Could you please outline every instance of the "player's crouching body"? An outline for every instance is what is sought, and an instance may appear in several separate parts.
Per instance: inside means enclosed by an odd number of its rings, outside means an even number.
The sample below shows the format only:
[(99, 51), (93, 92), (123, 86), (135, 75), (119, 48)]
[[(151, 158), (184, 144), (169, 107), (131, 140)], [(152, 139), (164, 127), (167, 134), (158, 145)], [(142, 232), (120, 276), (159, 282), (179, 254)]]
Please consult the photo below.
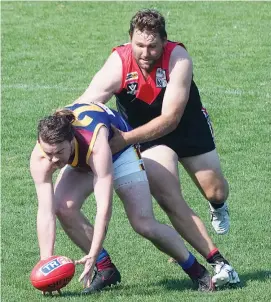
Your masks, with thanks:
[[(159, 223), (153, 216), (152, 203), (149, 185), (140, 155), (135, 146), (128, 146), (113, 156), (109, 146), (109, 141), (113, 134), (111, 125), (122, 131), (129, 131), (130, 127), (124, 121), (118, 113), (101, 104), (74, 104), (54, 114), (41, 120), (38, 127), (38, 141), (32, 153), (30, 165), (31, 173), (34, 180), (38, 199), (37, 229), (41, 260), (54, 255), (56, 215), (69, 238), (87, 255), (75, 263), (86, 265), (80, 278), (86, 288), (84, 292), (89, 293), (99, 290), (117, 283), (121, 281), (120, 273), (112, 262), (106, 250), (102, 248), (111, 214), (113, 187), (122, 201), (129, 221), (135, 231), (150, 241), (163, 252), (174, 258), (200, 291), (212, 291), (214, 287), (212, 279), (205, 267), (199, 264), (195, 258), (186, 248), (178, 233), (171, 227)], [(94, 228), (82, 213), (81, 208), (85, 200), (94, 191), (97, 208)], [(53, 188), (52, 176), (55, 171), (62, 168), (54, 188)], [(96, 264), (96, 272), (91, 283), (91, 276)]]

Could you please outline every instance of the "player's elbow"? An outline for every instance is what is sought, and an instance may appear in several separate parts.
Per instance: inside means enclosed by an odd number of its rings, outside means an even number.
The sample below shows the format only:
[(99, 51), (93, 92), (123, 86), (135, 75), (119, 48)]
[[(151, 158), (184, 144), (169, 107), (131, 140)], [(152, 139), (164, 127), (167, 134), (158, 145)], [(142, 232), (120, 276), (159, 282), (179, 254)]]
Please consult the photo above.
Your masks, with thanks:
[(175, 130), (179, 124), (181, 119), (181, 116), (179, 115), (174, 115), (173, 120), (173, 126), (171, 127), (175, 128), (172, 130)]
[(167, 118), (168, 131), (171, 132), (175, 130), (180, 122), (181, 117), (179, 115), (175, 114), (171, 115), (170, 114)]

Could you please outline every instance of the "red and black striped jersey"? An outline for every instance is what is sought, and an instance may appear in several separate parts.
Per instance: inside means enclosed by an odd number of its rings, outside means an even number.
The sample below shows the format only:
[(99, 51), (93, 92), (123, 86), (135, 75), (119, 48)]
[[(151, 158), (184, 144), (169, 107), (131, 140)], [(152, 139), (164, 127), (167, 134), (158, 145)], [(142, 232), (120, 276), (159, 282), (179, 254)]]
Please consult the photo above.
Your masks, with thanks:
[[(164, 47), (163, 53), (159, 60), (158, 60), (147, 78), (144, 77), (138, 65), (133, 56), (131, 44), (129, 43), (114, 48), (113, 51), (116, 51), (120, 57), (122, 62), (122, 82), (120, 90), (116, 93), (115, 93), (118, 110), (133, 128), (138, 127), (147, 123), (161, 114), (163, 100), (167, 84), (169, 80), (169, 63), (171, 54), (174, 48), (178, 45), (184, 48), (186, 47), (181, 43), (168, 41)], [(186, 118), (187, 112), (190, 114), (191, 110), (201, 110), (202, 105), (200, 99), (197, 87), (192, 79), (189, 99), (183, 117)]]

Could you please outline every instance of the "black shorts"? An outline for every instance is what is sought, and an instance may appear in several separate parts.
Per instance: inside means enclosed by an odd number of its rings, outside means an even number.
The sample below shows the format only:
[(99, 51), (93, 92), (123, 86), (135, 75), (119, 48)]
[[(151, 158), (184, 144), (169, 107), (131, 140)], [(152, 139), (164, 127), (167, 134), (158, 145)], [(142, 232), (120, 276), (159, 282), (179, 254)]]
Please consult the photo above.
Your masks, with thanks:
[(179, 158), (195, 156), (209, 152), (215, 149), (215, 145), (214, 141), (212, 125), (208, 113), (204, 107), (196, 109), (190, 110), (185, 110), (182, 118), (178, 126), (174, 131), (163, 137), (156, 140), (150, 142), (142, 143), (140, 148), (141, 152), (146, 150), (157, 145), (165, 145), (167, 146), (176, 152)]

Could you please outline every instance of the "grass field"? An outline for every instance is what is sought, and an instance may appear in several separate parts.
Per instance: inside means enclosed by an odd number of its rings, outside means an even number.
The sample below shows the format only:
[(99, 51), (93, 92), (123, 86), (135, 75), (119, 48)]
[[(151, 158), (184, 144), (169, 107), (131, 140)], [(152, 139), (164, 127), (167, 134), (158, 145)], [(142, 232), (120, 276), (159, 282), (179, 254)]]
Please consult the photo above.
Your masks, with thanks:
[[(36, 234), (36, 218), (37, 204), (35, 190), (29, 172), (29, 157), (36, 140), (36, 127), (38, 119), (77, 98), (89, 84), (91, 78), (101, 66), (109, 54), (112, 47), (127, 41), (129, 20), (136, 10), (145, 7), (155, 7), (165, 15), (168, 24), (167, 29), (170, 40), (179, 40), (185, 44), (194, 62), (194, 76), (214, 124), (217, 145), (225, 174), (230, 184), (231, 191), (229, 201), (231, 213), (232, 227), (229, 235), (222, 237), (216, 236), (210, 226), (207, 203), (181, 168), (182, 184), (185, 196), (192, 208), (202, 217), (215, 242), (237, 270), (242, 281), (242, 288), (228, 289), (210, 294), (202, 294), (191, 290), (189, 278), (181, 272), (180, 268), (167, 262), (167, 257), (154, 248), (151, 244), (134, 233), (129, 226), (120, 201), (115, 197), (113, 217), (105, 245), (122, 274), (122, 284), (110, 290), (91, 296), (80, 296), (81, 284), (77, 281), (82, 268), (77, 270), (75, 279), (63, 290), (64, 296), (53, 298), (57, 301), (205, 301), (271, 301), (271, 234), (270, 230), (271, 196), (271, 157), (270, 153), (271, 113), (270, 88), (271, 81), (270, 64), (271, 37), (270, 32), (271, 4), (266, 2), (102, 2), (1, 2), (2, 86), (2, 239), (2, 301), (50, 301), (32, 287), (29, 281), (29, 275), (39, 256)], [(57, 231), (56, 254), (66, 255), (74, 259), (81, 258), (81, 251), (71, 244), (59, 225)], [(91, 198), (84, 208), (91, 220), (94, 216), (95, 203)], [(154, 202), (155, 213), (158, 220), (168, 223), (168, 219)], [(111, 106), (115, 105), (112, 99)]]

